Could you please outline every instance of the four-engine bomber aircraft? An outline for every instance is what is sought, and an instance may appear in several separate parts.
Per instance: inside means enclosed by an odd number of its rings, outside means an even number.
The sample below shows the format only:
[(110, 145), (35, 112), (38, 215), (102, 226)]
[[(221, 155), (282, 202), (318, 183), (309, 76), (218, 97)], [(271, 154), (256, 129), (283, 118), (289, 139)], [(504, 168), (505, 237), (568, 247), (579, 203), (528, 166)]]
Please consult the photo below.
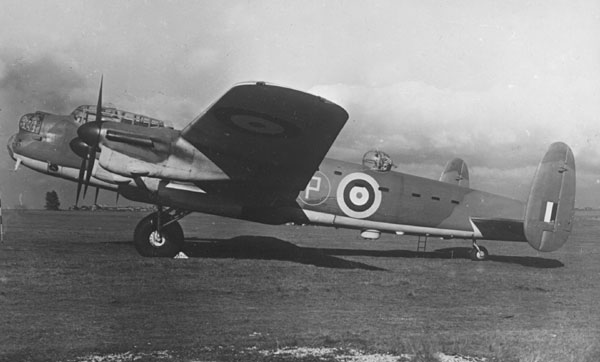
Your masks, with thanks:
[(102, 82), (96, 110), (89, 106), (78, 107), (71, 115), (60, 116), (39, 112), (22, 116), (19, 133), (10, 138), (8, 148), (14, 160), (35, 170), (78, 182), (77, 201), (82, 187), (89, 185), (114, 190), (128, 199), (157, 205), (158, 211), (141, 220), (134, 231), (134, 245), (140, 254), (146, 256), (174, 256), (182, 249), (184, 241), (183, 231), (177, 220), (192, 212), (200, 212), (270, 224), (310, 224), (357, 229), (365, 239), (378, 239), (381, 233), (467, 239), (473, 242), (472, 260), (487, 259), (488, 251), (477, 243), (478, 239), (528, 242), (537, 251), (554, 251), (565, 243), (571, 231), (575, 192), (575, 163), (572, 151), (566, 144), (558, 142), (551, 145), (539, 164), (526, 202), (471, 189), (465, 163), (458, 158), (449, 162), (439, 181), (396, 172), (389, 156), (380, 151), (367, 152), (361, 165), (324, 158), (349, 116), (343, 108), (320, 97), (283, 87), (258, 82), (240, 84), (233, 87), (182, 130), (171, 129), (155, 119), (102, 106)]

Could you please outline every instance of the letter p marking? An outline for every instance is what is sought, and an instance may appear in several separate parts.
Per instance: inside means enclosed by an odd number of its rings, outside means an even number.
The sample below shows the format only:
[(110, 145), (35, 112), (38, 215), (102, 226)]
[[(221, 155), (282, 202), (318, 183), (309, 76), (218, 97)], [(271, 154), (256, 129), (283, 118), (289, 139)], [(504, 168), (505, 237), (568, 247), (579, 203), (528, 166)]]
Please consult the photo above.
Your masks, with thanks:
[(305, 199), (309, 200), (310, 199), (309, 195), (310, 191), (314, 191), (319, 192), (321, 188), (321, 181), (322, 181), (321, 177), (317, 176), (313, 176), (310, 181), (305, 190)]

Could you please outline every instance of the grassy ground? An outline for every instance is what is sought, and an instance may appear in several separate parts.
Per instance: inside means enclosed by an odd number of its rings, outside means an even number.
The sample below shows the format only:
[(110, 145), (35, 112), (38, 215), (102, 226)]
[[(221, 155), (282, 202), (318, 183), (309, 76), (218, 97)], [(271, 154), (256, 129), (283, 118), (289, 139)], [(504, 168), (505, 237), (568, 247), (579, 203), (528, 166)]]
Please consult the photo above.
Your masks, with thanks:
[(310, 227), (286, 226), (273, 227), (202, 215), (191, 215), (182, 220), (190, 260), (142, 258), (129, 243), (135, 225), (143, 215), (137, 213), (13, 211), (5, 214), (6, 241), (0, 245), (0, 361), (76, 361), (93, 354), (136, 353), (140, 360), (198, 361), (203, 360), (280, 360), (275, 356), (264, 356), (259, 350), (272, 350), (288, 346), (354, 348), (375, 353), (412, 353), (427, 361), (434, 352), (457, 353), (503, 361), (600, 361), (600, 248), (596, 243), (600, 230), (600, 212), (578, 212), (574, 233), (567, 245), (555, 253), (539, 253), (522, 243), (482, 242), (493, 254), (489, 262), (473, 262), (467, 259), (468, 242), (429, 240), (428, 254), (416, 253), (415, 239), (386, 236), (375, 242), (362, 241), (355, 231)]

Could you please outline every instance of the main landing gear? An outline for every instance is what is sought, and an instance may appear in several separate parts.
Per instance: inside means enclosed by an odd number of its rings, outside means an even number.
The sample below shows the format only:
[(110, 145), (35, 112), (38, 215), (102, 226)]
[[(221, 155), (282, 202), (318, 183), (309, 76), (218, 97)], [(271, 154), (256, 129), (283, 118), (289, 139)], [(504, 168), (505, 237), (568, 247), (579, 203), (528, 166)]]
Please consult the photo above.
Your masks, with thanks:
[(142, 219), (135, 228), (134, 235), (134, 245), (136, 249), (142, 256), (151, 257), (173, 257), (179, 253), (183, 247), (184, 241), (184, 236), (183, 231), (180, 225), (177, 221), (191, 212), (188, 211), (170, 208), (164, 211), (158, 206), (158, 211), (151, 214)]
[(477, 245), (477, 243), (475, 239), (473, 241), (473, 247), (470, 252), (470, 256), (471, 260), (476, 261), (484, 261), (488, 259), (489, 255), (488, 251), (485, 247)]

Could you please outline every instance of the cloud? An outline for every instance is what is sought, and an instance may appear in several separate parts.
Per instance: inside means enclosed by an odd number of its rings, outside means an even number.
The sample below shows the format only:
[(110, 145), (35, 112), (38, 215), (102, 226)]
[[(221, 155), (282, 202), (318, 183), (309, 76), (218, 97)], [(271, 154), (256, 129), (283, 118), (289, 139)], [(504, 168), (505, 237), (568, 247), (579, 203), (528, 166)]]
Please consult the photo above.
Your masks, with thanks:
[(190, 52), (184, 60), (179, 64), (180, 70), (179, 68), (180, 73), (188, 75), (193, 74), (197, 74), (209, 70), (219, 64), (221, 54), (218, 49), (201, 47)]
[(0, 61), (0, 79), (1, 79), (5, 77), (6, 67), (5, 63), (1, 58)]
[[(421, 82), (402, 82), (382, 87), (340, 84), (316, 86), (310, 90), (340, 104), (350, 110), (351, 120), (342, 132), (336, 146), (348, 148), (383, 148), (409, 162), (434, 162), (441, 165), (451, 156), (463, 157), (476, 167), (489, 165), (500, 168), (511, 168), (529, 166), (536, 163), (550, 143), (560, 140), (567, 142), (576, 150), (586, 150), (593, 146), (590, 141), (582, 142), (598, 132), (589, 132), (595, 127), (600, 110), (596, 100), (600, 93), (599, 87), (579, 81), (569, 84), (570, 80), (551, 79), (509, 86), (497, 86), (483, 91), (467, 91), (452, 89), (443, 89)], [(578, 151), (577, 155), (589, 162), (600, 166), (600, 158), (587, 158), (588, 152)], [(585, 95), (578, 89), (595, 90)]]
[[(351, 161), (359, 161), (366, 150), (376, 147), (388, 151), (402, 168), (435, 179), (449, 158), (462, 156), (473, 170), (482, 170), (479, 178), (484, 186), (492, 186), (495, 179), (516, 186), (522, 181), (517, 172), (533, 168), (550, 143), (561, 139), (573, 147), (579, 170), (590, 174), (581, 182), (596, 182), (591, 174), (600, 168), (600, 92), (599, 3), (594, 1), (520, 2), (467, 1), (451, 2), (413, 1), (343, 2), (303, 1), (293, 2), (263, 1), (203, 2), (175, 1), (150, 3), (145, 1), (115, 2), (62, 0), (56, 4), (30, 0), (6, 0), (0, 19), (4, 27), (0, 35), (0, 133), (4, 138), (15, 129), (18, 115), (39, 109), (66, 114), (79, 104), (95, 103), (100, 73), (105, 75), (105, 100), (120, 108), (172, 121), (174, 125), (181, 128), (232, 85), (240, 81), (263, 80), (315, 93), (337, 102), (348, 110), (351, 118), (328, 155)], [(583, 200), (600, 200), (592, 194)], [(586, 192), (595, 189), (587, 184)]]
[(34, 109), (45, 110), (49, 112), (69, 112), (68, 105), (82, 98), (82, 87), (85, 83), (85, 79), (77, 70), (51, 55), (46, 54), (32, 59), (25, 59), (13, 58), (8, 61), (2, 60), (3, 64), (9, 63), (6, 67), (0, 80), (0, 87), (2, 91), (2, 100), (11, 110)]

